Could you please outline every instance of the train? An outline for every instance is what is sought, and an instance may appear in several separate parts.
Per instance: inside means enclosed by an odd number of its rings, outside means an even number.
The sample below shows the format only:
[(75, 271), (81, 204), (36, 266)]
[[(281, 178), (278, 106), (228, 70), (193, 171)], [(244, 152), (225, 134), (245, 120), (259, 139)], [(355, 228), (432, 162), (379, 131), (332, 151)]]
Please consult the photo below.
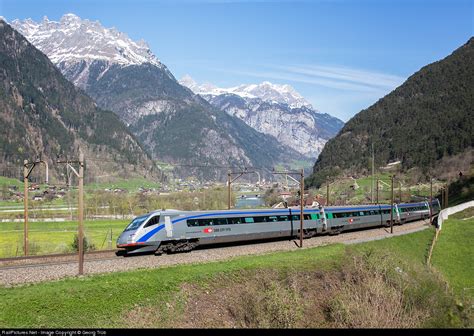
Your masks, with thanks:
[[(142, 253), (154, 253), (158, 255), (165, 253), (188, 252), (199, 246), (215, 244), (289, 237), (300, 237), (300, 208), (291, 208), (247, 209), (216, 210), (202, 211), (157, 210), (135, 218), (126, 227), (117, 240), (118, 255), (125, 256)], [(425, 219), (438, 214), (440, 210), (440, 204), (438, 199), (434, 199), (430, 202), (406, 203), (387, 205), (365, 205), (304, 207), (303, 212), (303, 238), (310, 238), (316, 235), (335, 235), (347, 231), (372, 227), (389, 226), (393, 224), (401, 225), (408, 222)]]

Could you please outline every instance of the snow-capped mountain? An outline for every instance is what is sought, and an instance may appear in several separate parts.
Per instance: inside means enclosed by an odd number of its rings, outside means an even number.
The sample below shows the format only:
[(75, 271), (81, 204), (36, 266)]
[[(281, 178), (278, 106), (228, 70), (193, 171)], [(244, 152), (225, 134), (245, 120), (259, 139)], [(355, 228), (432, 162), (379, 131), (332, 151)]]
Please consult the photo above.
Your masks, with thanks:
[(262, 133), (274, 136), (279, 142), (292, 148), (298, 152), (308, 157), (316, 158), (328, 140), (336, 135), (343, 125), (342, 121), (325, 113), (317, 111), (298, 93), (290, 85), (279, 85), (266, 82), (260, 84), (242, 85), (231, 88), (220, 88), (208, 83), (202, 85), (198, 84), (187, 74), (180, 82), (218, 108), (225, 111), (230, 115), (237, 117), (253, 128)]
[(30, 19), (22, 21), (15, 20), (12, 24), (16, 30), (25, 35), (30, 42), (48, 56), (65, 77), (92, 97), (100, 108), (114, 111), (133, 133), (154, 159), (196, 165), (196, 168), (187, 168), (177, 172), (182, 176), (194, 175), (215, 180), (226, 179), (226, 170), (205, 168), (206, 163), (242, 167), (270, 167), (306, 158), (279, 142), (274, 137), (258, 132), (241, 120), (211, 105), (207, 101), (179, 83), (163, 63), (156, 58), (144, 42), (134, 42), (124, 34), (112, 28), (104, 28), (100, 23), (82, 19), (71, 13), (62, 17), (58, 23), (45, 19), (38, 23)]
[(90, 75), (91, 67), (100, 63), (101, 71), (96, 74), (99, 79), (112, 65), (126, 66), (146, 64), (147, 63), (158, 67), (171, 74), (152, 52), (146, 42), (142, 40), (134, 42), (127, 35), (112, 28), (105, 28), (97, 21), (84, 20), (73, 14), (65, 14), (59, 22), (51, 21), (46, 17), (38, 23), (30, 19), (12, 21), (11, 25), (47, 56), (61, 70), (68, 69), (66, 76), (81, 88), (86, 89)]
[(240, 85), (236, 87), (226, 88), (219, 88), (209, 83), (205, 83), (200, 85), (195, 82), (189, 75), (185, 75), (180, 81), (181, 84), (191, 89), (194, 93), (202, 95), (211, 95), (215, 96), (223, 94), (234, 94), (244, 98), (259, 98), (264, 101), (278, 103), (282, 103), (287, 105), (291, 108), (298, 108), (305, 107), (312, 108), (311, 104), (292, 87), (289, 85), (284, 85), (274, 84), (267, 81), (257, 84)]

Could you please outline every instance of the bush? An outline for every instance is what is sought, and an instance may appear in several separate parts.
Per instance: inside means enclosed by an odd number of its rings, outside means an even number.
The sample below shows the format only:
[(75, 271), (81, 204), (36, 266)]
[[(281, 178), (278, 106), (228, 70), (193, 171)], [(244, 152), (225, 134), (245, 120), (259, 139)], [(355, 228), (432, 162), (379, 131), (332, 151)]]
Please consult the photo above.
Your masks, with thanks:
[[(87, 237), (85, 235), (83, 238), (83, 244), (84, 252), (91, 251), (95, 250), (96, 248), (94, 244), (90, 243)], [(79, 239), (77, 233), (76, 235), (75, 233), (73, 242), (71, 244), (71, 248), (73, 251), (74, 252), (78, 252), (79, 248)]]

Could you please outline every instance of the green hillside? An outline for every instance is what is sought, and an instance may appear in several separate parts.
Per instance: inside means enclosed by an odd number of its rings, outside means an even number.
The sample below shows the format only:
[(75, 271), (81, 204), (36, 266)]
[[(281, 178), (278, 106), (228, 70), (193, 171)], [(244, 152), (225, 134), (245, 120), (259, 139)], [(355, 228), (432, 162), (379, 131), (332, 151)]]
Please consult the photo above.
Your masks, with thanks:
[(308, 178), (307, 184), (319, 186), (327, 175), (336, 176), (344, 172), (363, 173), (368, 171), (373, 144), (376, 167), (385, 166), (388, 162), (401, 160), (403, 171), (417, 166), (425, 174), (442, 158), (465, 152), (474, 146), (474, 38), (471, 38), (468, 42), (443, 60), (427, 65), (407, 79), (405, 83), (367, 109), (363, 110), (346, 123), (337, 136), (329, 141), (315, 163), (312, 176)]
[[(8, 164), (19, 167), (24, 159), (33, 159), (40, 155), (49, 163), (51, 175), (62, 175), (62, 167), (53, 164), (58, 155), (78, 158), (79, 148), (86, 155), (87, 167), (90, 171), (117, 172), (124, 176), (145, 174), (144, 165), (149, 167), (148, 172), (153, 169), (153, 164), (138, 142), (114, 113), (97, 108), (93, 100), (65, 79), (61, 73), (50, 61), (47, 57), (32, 45), (21, 35), (0, 19), (0, 126), (2, 131), (0, 135), (0, 168), (8, 169)], [(136, 167), (127, 169), (126, 165), (134, 165)]]

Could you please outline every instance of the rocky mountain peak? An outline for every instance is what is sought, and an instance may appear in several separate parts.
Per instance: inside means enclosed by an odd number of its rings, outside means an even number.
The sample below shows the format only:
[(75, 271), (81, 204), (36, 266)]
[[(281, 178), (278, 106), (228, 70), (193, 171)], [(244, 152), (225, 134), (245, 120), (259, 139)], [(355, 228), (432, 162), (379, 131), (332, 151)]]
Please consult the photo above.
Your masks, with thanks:
[(318, 156), (327, 140), (335, 135), (343, 125), (342, 121), (327, 114), (322, 113), (314, 109), (311, 104), (307, 101), (292, 87), (286, 84), (279, 85), (266, 81), (259, 84), (249, 84), (228, 88), (219, 88), (211, 84), (199, 84), (187, 74), (181, 79), (180, 84), (189, 88), (195, 93), (200, 95), (212, 105), (243, 121), (248, 125), (260, 132), (274, 137), (281, 143), (292, 148), (304, 156), (314, 158)]
[(215, 96), (223, 94), (234, 94), (244, 98), (258, 98), (266, 102), (287, 104), (291, 108), (300, 108), (302, 107), (313, 108), (309, 102), (291, 86), (287, 84), (274, 84), (268, 81), (265, 81), (259, 84), (245, 84), (229, 88), (220, 88), (209, 83), (199, 84), (189, 75), (186, 75), (181, 79), (180, 84), (186, 86), (194, 92), (194, 93), (202, 95), (211, 95)]
[(58, 64), (63, 62), (72, 63), (81, 60), (95, 61), (100, 60), (113, 64), (118, 64), (123, 66), (149, 63), (161, 67), (161, 63), (143, 40), (134, 41), (125, 34), (114, 28), (106, 28), (98, 21), (91, 21), (87, 19), (82, 19), (71, 12), (62, 16), (59, 21), (51, 21), (46, 17), (38, 23), (31, 19), (12, 21), (12, 26), (22, 34), (33, 44), (50, 58), (53, 63)]

